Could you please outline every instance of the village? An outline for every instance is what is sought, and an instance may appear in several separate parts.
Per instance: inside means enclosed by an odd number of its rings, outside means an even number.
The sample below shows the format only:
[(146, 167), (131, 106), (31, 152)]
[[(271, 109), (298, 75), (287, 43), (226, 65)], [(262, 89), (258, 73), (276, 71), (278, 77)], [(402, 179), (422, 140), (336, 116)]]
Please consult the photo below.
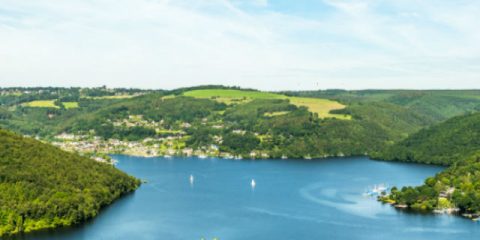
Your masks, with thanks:
[[(95, 161), (110, 163), (110, 159), (107, 154), (120, 154), (145, 157), (157, 157), (162, 156), (168, 158), (175, 156), (182, 156), (187, 157), (196, 156), (200, 158), (213, 157), (220, 157), (228, 159), (242, 159), (243, 157), (238, 155), (236, 156), (230, 153), (225, 152), (221, 152), (218, 145), (212, 144), (209, 146), (196, 149), (185, 146), (185, 137), (181, 136), (173, 136), (152, 138), (148, 138), (138, 141), (128, 141), (116, 139), (103, 139), (97, 136), (81, 135), (63, 133), (56, 136), (51, 143), (56, 146), (66, 151), (75, 152), (91, 156)], [(249, 155), (253, 158), (268, 158), (267, 154), (255, 151)]]

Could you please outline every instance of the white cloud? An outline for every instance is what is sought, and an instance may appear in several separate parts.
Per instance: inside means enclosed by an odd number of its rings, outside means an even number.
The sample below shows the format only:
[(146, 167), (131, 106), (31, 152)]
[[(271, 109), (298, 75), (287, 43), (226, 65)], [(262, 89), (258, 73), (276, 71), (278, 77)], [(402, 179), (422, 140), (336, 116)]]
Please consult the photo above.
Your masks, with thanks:
[(235, 1), (219, 0), (190, 1), (186, 0), (107, 0), (85, 1), (40, 0), (36, 1), (18, 0), (0, 0), (0, 86), (24, 85), (91, 86), (101, 85), (152, 88), (170, 88), (203, 84), (220, 84), (269, 89), (356, 88), (479, 88), (480, 35), (477, 29), (479, 4), (467, 0), (459, 4), (441, 4), (431, 1), (398, 0), (387, 3), (383, 1), (325, 1), (333, 10), (316, 18), (270, 10), (272, 2), (252, 0), (251, 4), (262, 7), (262, 12), (248, 11)]

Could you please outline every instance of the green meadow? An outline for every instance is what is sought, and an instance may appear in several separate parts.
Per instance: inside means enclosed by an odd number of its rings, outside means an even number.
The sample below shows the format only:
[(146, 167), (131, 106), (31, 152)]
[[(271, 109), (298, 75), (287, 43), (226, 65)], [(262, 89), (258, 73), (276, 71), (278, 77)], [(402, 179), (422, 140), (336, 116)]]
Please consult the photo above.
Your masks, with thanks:
[[(55, 101), (57, 100), (36, 100), (31, 102), (23, 103), (22, 105), (27, 107), (42, 108), (61, 108), (55, 104)], [(79, 106), (78, 102), (63, 102), (61, 103), (65, 108), (66, 109), (71, 109), (78, 108)]]
[(326, 99), (301, 97), (292, 97), (280, 94), (265, 92), (244, 90), (226, 89), (202, 89), (198, 90), (194, 90), (185, 92), (182, 95), (197, 98), (212, 99), (229, 105), (236, 103), (245, 103), (255, 99), (288, 99), (290, 103), (298, 107), (302, 106), (307, 107), (310, 112), (317, 113), (320, 118), (334, 118), (349, 120), (352, 116), (337, 114), (331, 114), (330, 111), (346, 108), (346, 106), (338, 102)]
[(71, 109), (78, 108), (79, 106), (78, 102), (62, 102), (63, 106), (67, 109)]
[(30, 107), (34, 107), (51, 108), (58, 108), (60, 107), (55, 105), (55, 100), (36, 100), (34, 101), (29, 102), (22, 104), (25, 106)]

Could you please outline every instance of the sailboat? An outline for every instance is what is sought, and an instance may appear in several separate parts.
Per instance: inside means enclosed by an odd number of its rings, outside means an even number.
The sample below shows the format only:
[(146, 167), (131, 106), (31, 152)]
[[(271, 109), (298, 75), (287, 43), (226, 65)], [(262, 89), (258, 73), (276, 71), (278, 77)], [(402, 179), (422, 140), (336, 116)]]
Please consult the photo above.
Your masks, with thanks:
[(256, 184), (255, 180), (253, 178), (251, 181), (251, 187), (254, 188), (255, 188)]
[(380, 184), (378, 185), (374, 185), (373, 188), (367, 190), (364, 194), (366, 196), (376, 196), (381, 195), (385, 192), (389, 190), (389, 189), (386, 184)]
[(192, 184), (194, 183), (194, 176), (192, 175), (191, 174), (189, 180), (191, 185)]

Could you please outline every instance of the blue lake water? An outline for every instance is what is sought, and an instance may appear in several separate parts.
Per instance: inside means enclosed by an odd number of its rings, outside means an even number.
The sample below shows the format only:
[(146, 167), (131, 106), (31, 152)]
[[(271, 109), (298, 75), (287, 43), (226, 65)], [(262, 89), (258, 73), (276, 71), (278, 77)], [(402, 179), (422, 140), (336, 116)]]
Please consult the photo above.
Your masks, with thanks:
[[(134, 193), (124, 197), (102, 211), (98, 217), (80, 226), (19, 236), (18, 239), (113, 239), (117, 240), (167, 239), (172, 240), (179, 239), (192, 240), (217, 238), (221, 240), (252, 239), (293, 239), (297, 240), (326, 239), (406, 239), (411, 240), (440, 239), (477, 239), (480, 235), (480, 224), (458, 217), (445, 215), (415, 214), (398, 211), (388, 205), (383, 205), (372, 198), (361, 196), (367, 187), (381, 183), (400, 186), (421, 184), (426, 177), (433, 175), (443, 168), (432, 166), (374, 161), (364, 158), (350, 158), (315, 160), (241, 160), (182, 158), (147, 158), (124, 156), (114, 156), (119, 162), (117, 167), (132, 175), (148, 181)], [(256, 187), (252, 188), (250, 179), (255, 179)], [(192, 185), (190, 181), (190, 175), (195, 177)]]

